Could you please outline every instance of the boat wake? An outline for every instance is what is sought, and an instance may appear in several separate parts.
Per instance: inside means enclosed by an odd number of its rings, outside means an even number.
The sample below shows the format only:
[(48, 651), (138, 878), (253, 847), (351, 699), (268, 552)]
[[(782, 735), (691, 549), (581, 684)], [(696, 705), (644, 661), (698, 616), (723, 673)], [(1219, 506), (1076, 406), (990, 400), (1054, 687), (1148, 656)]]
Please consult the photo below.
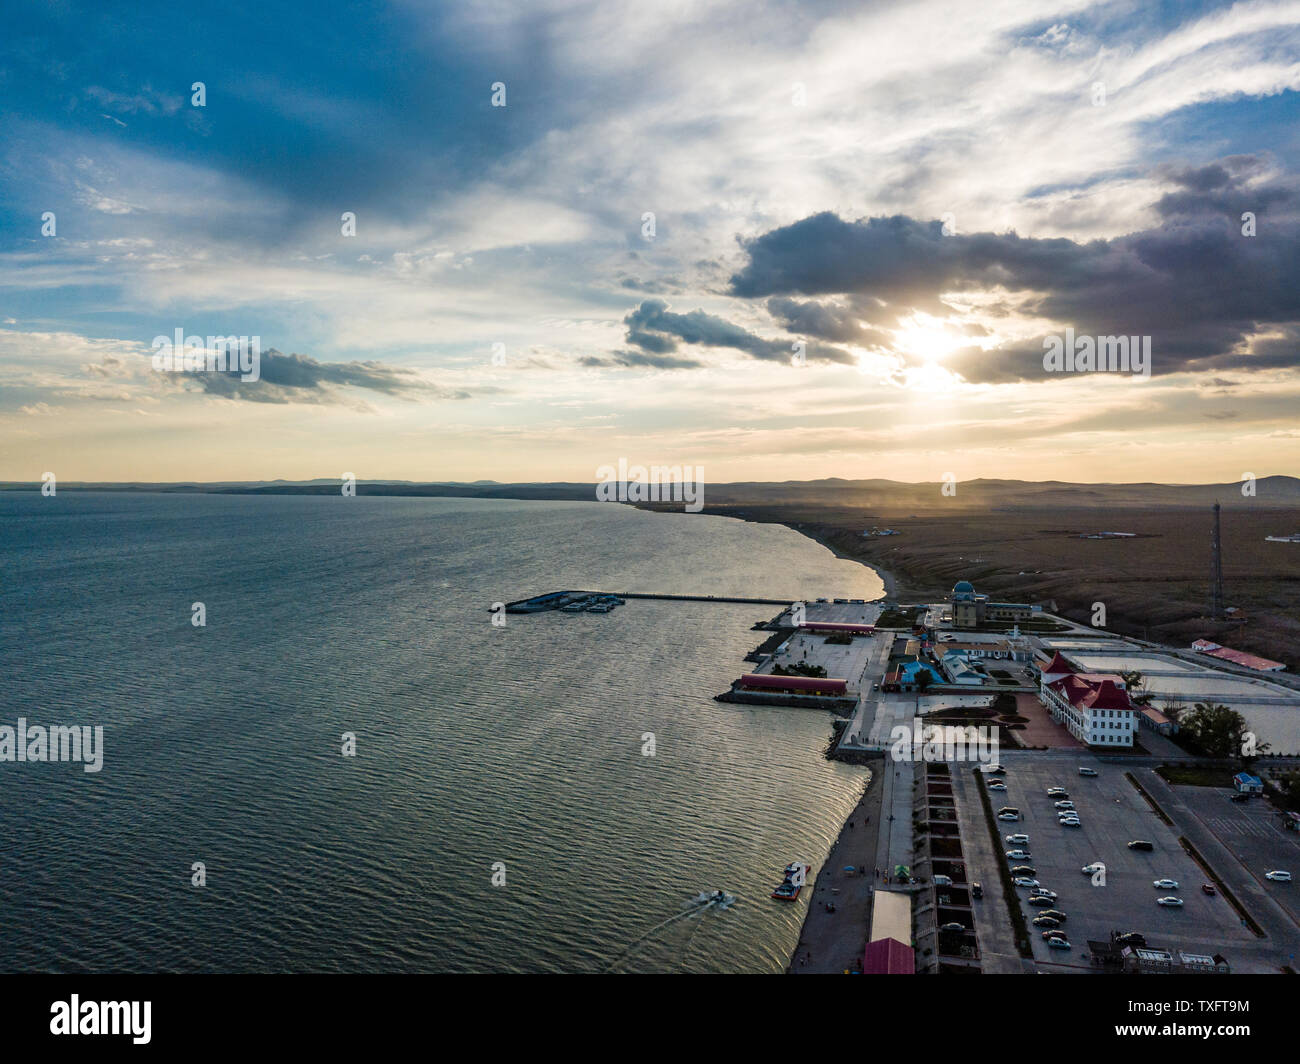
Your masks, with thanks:
[[(601, 970), (602, 974), (610, 972), (619, 964), (632, 955), (635, 950), (657, 933), (672, 924), (695, 915), (702, 914), (708, 910), (727, 911), (737, 900), (736, 896), (720, 890), (701, 892), (687, 902), (683, 911), (656, 924), (630, 943), (617, 957)], [(686, 949), (698, 929), (698, 924), (687, 940)]]

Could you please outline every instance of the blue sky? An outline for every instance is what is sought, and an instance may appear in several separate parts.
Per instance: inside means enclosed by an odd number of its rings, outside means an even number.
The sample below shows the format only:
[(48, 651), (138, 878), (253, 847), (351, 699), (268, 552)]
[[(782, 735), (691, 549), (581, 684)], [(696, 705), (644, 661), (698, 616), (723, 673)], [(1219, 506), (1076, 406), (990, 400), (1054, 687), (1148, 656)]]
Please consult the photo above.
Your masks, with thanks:
[[(714, 480), (837, 476), (1074, 478), (1125, 480), (1223, 479), (1295, 470), (1297, 219), (1300, 6), (1294, 3), (701, 3), (351, 4), (133, 4), (124, 12), (74, 2), (9, 7), (0, 19), (0, 478), (239, 479), (357, 475), (417, 479), (584, 480), (614, 461), (704, 465)], [(240, 384), (154, 371), (149, 341), (174, 332), (260, 336), (264, 379)], [(1065, 329), (1152, 336), (1151, 379), (1042, 374), (1042, 338)], [(1240, 234), (1244, 211), (1259, 216), (1257, 236)], [(204, 82), (206, 106), (191, 106), (192, 83)], [(341, 233), (342, 213), (356, 214), (356, 236)], [(493, 84), (505, 83), (506, 106), (492, 106)], [(55, 213), (56, 234), (42, 236), (43, 213)], [(1189, 478), (1188, 447), (1206, 455)]]

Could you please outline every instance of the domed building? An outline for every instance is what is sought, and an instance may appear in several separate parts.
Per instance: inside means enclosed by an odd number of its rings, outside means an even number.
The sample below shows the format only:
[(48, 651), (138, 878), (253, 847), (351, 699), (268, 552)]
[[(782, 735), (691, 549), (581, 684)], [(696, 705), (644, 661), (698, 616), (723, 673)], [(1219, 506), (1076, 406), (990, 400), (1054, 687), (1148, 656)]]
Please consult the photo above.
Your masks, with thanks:
[(1032, 619), (1034, 608), (1030, 604), (990, 602), (987, 595), (977, 593), (970, 581), (960, 580), (953, 587), (950, 598), (952, 610), (952, 625), (956, 628), (977, 628), (985, 624), (1018, 623)]

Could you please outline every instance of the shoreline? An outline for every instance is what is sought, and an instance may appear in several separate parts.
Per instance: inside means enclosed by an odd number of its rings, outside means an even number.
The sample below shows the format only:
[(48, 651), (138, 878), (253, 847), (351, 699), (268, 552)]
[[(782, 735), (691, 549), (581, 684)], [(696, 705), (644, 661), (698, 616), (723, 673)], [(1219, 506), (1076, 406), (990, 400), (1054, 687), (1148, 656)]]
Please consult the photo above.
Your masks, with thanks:
[[(864, 869), (874, 869), (878, 843), (883, 787), (883, 776), (879, 764), (870, 767), (870, 777), (859, 800), (846, 818), (816, 878), (807, 884), (808, 904), (796, 945), (785, 970), (785, 974), (836, 974), (860, 968), (866, 944), (875, 877), (859, 874)], [(834, 902), (836, 912), (826, 912), (825, 904)], [(842, 870), (849, 864), (859, 871), (851, 873)]]
[(881, 598), (870, 600), (874, 602), (892, 599), (897, 595), (898, 581), (893, 572), (878, 565), (846, 553), (834, 544), (814, 532), (790, 522), (770, 522), (756, 521), (753, 523), (779, 523), (815, 542), (829, 550), (837, 558), (853, 562), (870, 569), (879, 576), (884, 586), (884, 591)]

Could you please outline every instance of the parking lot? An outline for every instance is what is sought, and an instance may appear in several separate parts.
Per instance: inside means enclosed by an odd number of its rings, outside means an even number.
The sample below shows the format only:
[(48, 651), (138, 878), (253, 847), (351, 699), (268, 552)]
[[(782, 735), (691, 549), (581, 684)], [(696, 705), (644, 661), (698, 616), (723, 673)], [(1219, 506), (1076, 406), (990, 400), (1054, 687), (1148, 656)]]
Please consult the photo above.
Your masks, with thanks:
[(1257, 881), (1261, 889), (1300, 923), (1300, 894), (1296, 882), (1278, 883), (1264, 879), (1265, 871), (1278, 868), (1291, 871), (1294, 876), (1300, 876), (1300, 833), (1284, 830), (1276, 810), (1260, 797), (1238, 805), (1228, 799), (1232, 792), (1229, 788), (1177, 786), (1172, 788), (1188, 809), (1238, 858), (1248, 874)]
[[(1033, 755), (1004, 757), (1006, 792), (990, 791), (993, 809), (1011, 805), (1020, 809), (1020, 823), (998, 822), (1001, 835), (1024, 833), (1031, 840), (1021, 847), (1005, 843), (1003, 849), (1025, 849), (1031, 859), (1009, 863), (1033, 865), (1038, 882), (1060, 895), (1052, 907), (1068, 914), (1063, 929), (1073, 946), (1069, 951), (1048, 949), (1038, 928), (1030, 927), (1036, 964), (1090, 969), (1087, 941), (1107, 941), (1112, 930), (1142, 932), (1152, 947), (1231, 956), (1233, 942), (1254, 946), (1257, 940), (1222, 897), (1205, 895), (1200, 887), (1208, 878), (1178, 844), (1176, 832), (1162, 822), (1125, 777), (1122, 768), (1081, 753), (1078, 759), (1035, 760)], [(1062, 827), (1058, 822), (1055, 800), (1044, 793), (1051, 786), (1064, 786), (1082, 821), (1081, 828)], [(1081, 873), (1082, 867), (1098, 861), (1105, 865), (1104, 885)], [(1026, 904), (1031, 889), (1016, 889), (1028, 924), (1041, 910)], [(1181, 897), (1185, 904), (1180, 908), (1161, 908), (1155, 899), (1168, 895)], [(1139, 838), (1154, 843), (1152, 852), (1131, 851), (1126, 844)], [(1178, 889), (1155, 888), (1152, 881), (1165, 877), (1179, 882)], [(1098, 769), (1098, 778), (1079, 777), (1077, 769), (1081, 763)]]

